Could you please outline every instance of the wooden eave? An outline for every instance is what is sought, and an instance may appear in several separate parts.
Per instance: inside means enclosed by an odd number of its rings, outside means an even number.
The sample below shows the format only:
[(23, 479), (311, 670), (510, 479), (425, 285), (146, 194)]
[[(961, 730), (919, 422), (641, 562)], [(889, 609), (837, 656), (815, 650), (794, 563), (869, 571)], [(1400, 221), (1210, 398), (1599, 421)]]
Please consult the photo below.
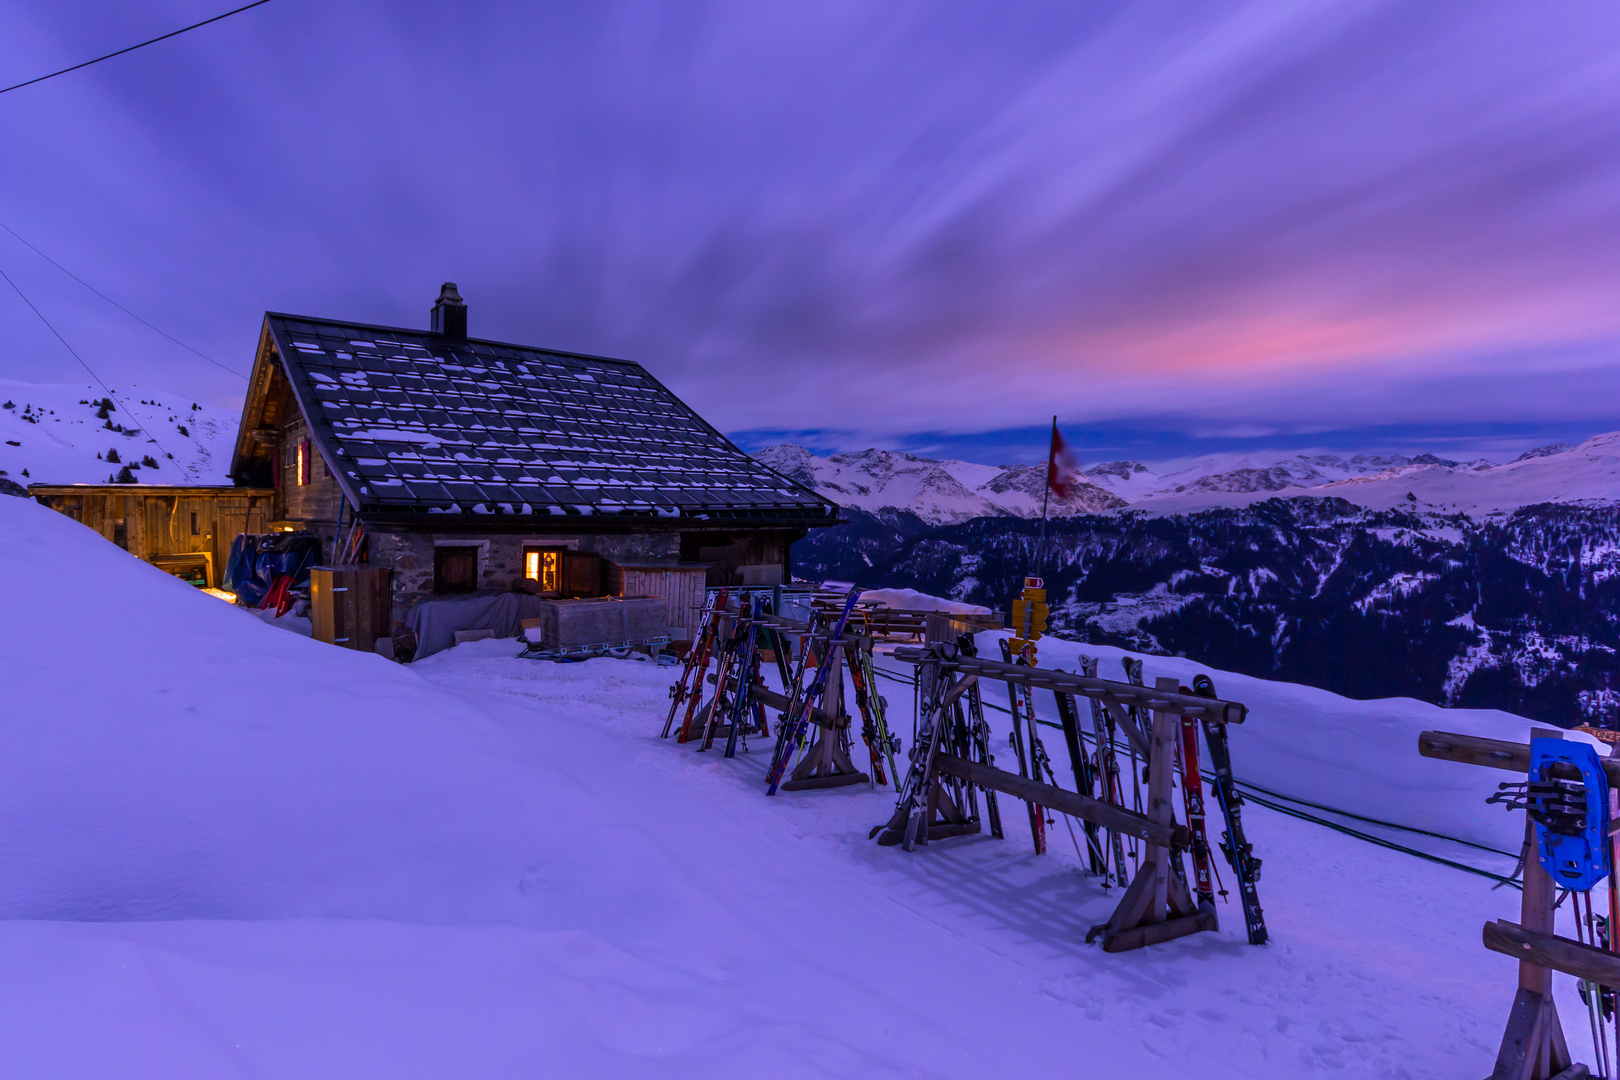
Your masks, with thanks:
[(33, 484), (27, 490), (31, 496), (65, 495), (95, 493), (112, 494), (191, 497), (214, 496), (240, 496), (269, 497), (274, 495), (274, 489), (266, 488), (242, 487), (231, 485), (181, 485), (84, 483), (80, 484)]

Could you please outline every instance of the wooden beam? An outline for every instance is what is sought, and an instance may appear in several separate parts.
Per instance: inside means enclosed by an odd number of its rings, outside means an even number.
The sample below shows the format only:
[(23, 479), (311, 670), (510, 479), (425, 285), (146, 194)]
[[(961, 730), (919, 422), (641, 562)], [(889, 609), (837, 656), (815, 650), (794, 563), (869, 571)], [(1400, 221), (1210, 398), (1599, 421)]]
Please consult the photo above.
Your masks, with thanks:
[(926, 648), (898, 647), (892, 654), (897, 661), (916, 664), (939, 662), (949, 669), (1011, 683), (1141, 707), (1149, 711), (1163, 711), (1225, 723), (1241, 723), (1246, 717), (1247, 707), (1239, 703), (1136, 686), (1130, 683), (1092, 678), (1055, 670), (1011, 664), (961, 654), (944, 656)]
[(1559, 936), (1528, 931), (1518, 924), (1504, 920), (1495, 920), (1484, 924), (1482, 932), (1483, 943), (1487, 948), (1535, 966), (1560, 971), (1586, 981), (1595, 981), (1607, 986), (1620, 986), (1620, 955)]
[[(748, 690), (750, 700), (784, 713), (788, 708), (790, 703), (787, 697), (758, 684), (750, 684)], [(817, 726), (826, 729), (832, 729), (848, 726), (848, 721), (834, 716), (819, 708), (812, 708), (808, 714), (808, 719)], [(711, 685), (715, 682), (712, 673), (709, 680)]]
[(1034, 781), (994, 767), (952, 755), (940, 753), (935, 755), (934, 762), (937, 771), (1056, 810), (1120, 833), (1165, 846), (1173, 846), (1185, 849), (1191, 846), (1191, 833), (1183, 825), (1168, 826), (1130, 810), (1104, 803), (1086, 796)]
[[(1423, 731), (1419, 737), (1419, 753), (1425, 757), (1491, 767), (1527, 775), (1531, 749), (1528, 744), (1438, 731)], [(1603, 758), (1602, 764), (1611, 786), (1620, 788), (1620, 758)]]
[(1102, 947), (1105, 952), (1115, 953), (1145, 947), (1200, 932), (1218, 930), (1218, 919), (1212, 907), (1190, 915), (1142, 925), (1104, 936)]

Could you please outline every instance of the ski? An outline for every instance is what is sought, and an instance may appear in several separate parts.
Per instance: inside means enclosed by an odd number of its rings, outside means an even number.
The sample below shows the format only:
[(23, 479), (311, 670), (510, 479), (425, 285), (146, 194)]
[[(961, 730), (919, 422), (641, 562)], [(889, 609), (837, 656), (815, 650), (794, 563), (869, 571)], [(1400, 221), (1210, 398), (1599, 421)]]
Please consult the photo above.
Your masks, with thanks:
[[(1206, 719), (1202, 722), (1215, 776), (1213, 787), (1226, 824), (1221, 847), (1237, 878), (1250, 943), (1257, 946), (1266, 943), (1268, 936), (1256, 887), (1261, 865), (1244, 835), (1240, 815), (1242, 799), (1237, 790), (1232, 770), (1227, 735), (1223, 724)], [(1204, 673), (1193, 679), (1192, 690), (1197, 695), (1214, 699), (1216, 695), (1212, 680)]]
[(694, 727), (703, 699), (703, 689), (710, 663), (718, 657), (723, 646), (720, 636), (723, 631), (729, 598), (729, 590), (722, 587), (717, 595), (714, 606), (711, 611), (705, 638), (687, 703), (687, 710), (677, 739), (678, 743), (687, 743), (694, 735)]
[(744, 638), (734, 694), (729, 711), (731, 720), (724, 757), (734, 758), (745, 721), (754, 711), (748, 689), (759, 678), (758, 623), (762, 599), (757, 595), (749, 598), (746, 614), (740, 612), (739, 629)]
[(858, 648), (849, 665), (850, 676), (857, 705), (863, 720), (862, 736), (869, 749), (874, 782), (880, 786), (888, 783), (883, 766), (885, 755), (888, 762), (888, 773), (898, 784), (899, 778), (894, 756), (899, 742), (887, 729), (886, 700), (877, 692), (873, 678), (875, 674), (875, 663), (870, 649)]
[[(994, 758), (990, 748), (990, 728), (985, 716), (979, 683), (975, 682), (966, 692), (968, 718), (971, 724), (971, 741), (977, 752), (977, 760), (987, 765), (994, 765)], [(986, 807), (992, 837), (998, 839), (1004, 838), (996, 791), (990, 788), (984, 788)], [(958, 638), (958, 648), (964, 655), (977, 656), (976, 640), (972, 634), (965, 634)]]
[[(1114, 720), (1100, 701), (1091, 699), (1093, 727), (1097, 750), (1097, 772), (1104, 802), (1123, 808), (1124, 804), (1119, 763), (1114, 747)], [(1109, 830), (1111, 850), (1114, 858), (1116, 883), (1123, 888), (1130, 880), (1121, 836), (1117, 831)], [(1088, 678), (1097, 678), (1099, 658), (1081, 655), (1081, 673)]]
[[(1026, 709), (1027, 689), (1016, 683), (1008, 682), (1008, 689), (1011, 718), (1010, 743), (1015, 751), (1021, 776), (1039, 782), (1038, 767), (1031, 756), (1027, 756), (1022, 731), (1026, 716), (1033, 722), (1033, 708)], [(1035, 854), (1044, 854), (1046, 850), (1044, 808), (1032, 801), (1026, 801)], [(1008, 663), (1022, 662), (1022, 655), (1015, 660), (1007, 640), (1003, 638), (1001, 645), (1004, 661)]]
[[(1089, 797), (1096, 797), (1095, 782), (1079, 729), (1077, 704), (1072, 694), (1056, 693), (1055, 698), (1078, 792)], [(1106, 858), (1101, 847), (1099, 826), (1086, 820), (1082, 824), (1088, 839), (1088, 854), (1090, 870), (1094, 874), (1106, 876), (1107, 872)]]
[(698, 632), (687, 654), (680, 679), (670, 690), (672, 701), (660, 738), (668, 738), (672, 731), (675, 718), (682, 703), (688, 702), (687, 715), (679, 741), (685, 742), (692, 714), (696, 712), (697, 702), (702, 696), (702, 681), (706, 674), (712, 649), (715, 630), (728, 598), (728, 588), (721, 588), (712, 604), (706, 604)]
[(704, 752), (711, 748), (715, 739), (722, 715), (722, 708), (725, 702), (725, 691), (732, 679), (741, 650), (745, 623), (744, 612), (740, 609), (732, 621), (731, 633), (719, 658), (715, 680), (715, 690), (706, 714), (703, 733), (699, 749)]
[(1183, 717), (1181, 721), (1182, 742), (1181, 746), (1182, 780), (1186, 824), (1191, 832), (1196, 891), (1199, 903), (1214, 903), (1215, 895), (1206, 830), (1202, 778), (1200, 774), (1197, 726), (1193, 718)]
[(827, 646), (821, 655), (813, 682), (803, 696), (795, 695), (796, 711), (791, 711), (779, 726), (777, 747), (768, 777), (767, 795), (775, 795), (794, 753), (802, 742), (810, 719), (810, 708), (823, 698), (832, 669), (838, 666), (830, 662), (833, 645), (842, 637), (861, 590), (857, 588), (851, 588), (842, 611), (827, 637)]

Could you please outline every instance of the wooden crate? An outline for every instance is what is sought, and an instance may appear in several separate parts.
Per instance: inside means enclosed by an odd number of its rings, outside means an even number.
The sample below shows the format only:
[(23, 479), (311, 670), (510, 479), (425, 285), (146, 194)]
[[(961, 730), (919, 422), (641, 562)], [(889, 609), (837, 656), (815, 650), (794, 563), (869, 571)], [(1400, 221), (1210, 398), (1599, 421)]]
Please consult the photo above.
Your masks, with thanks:
[(672, 638), (689, 640), (693, 637), (701, 619), (700, 611), (705, 601), (708, 564), (665, 561), (625, 562), (605, 563), (604, 592), (613, 596), (652, 596), (664, 599), (667, 605), (667, 624)]
[(377, 640), (391, 635), (391, 612), (388, 568), (363, 565), (312, 567), (310, 574), (310, 599), (313, 637), (317, 640), (361, 651), (374, 651)]

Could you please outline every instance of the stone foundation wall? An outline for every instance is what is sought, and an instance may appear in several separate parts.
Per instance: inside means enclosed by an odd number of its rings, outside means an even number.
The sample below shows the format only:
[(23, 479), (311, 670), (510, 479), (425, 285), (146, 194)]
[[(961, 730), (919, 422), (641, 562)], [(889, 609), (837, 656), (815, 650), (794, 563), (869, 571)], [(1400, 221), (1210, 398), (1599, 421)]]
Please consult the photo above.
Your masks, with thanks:
[(523, 548), (531, 546), (560, 548), (596, 554), (611, 561), (679, 558), (680, 536), (672, 532), (561, 536), (538, 533), (531, 535), (470, 535), (447, 532), (432, 533), (372, 531), (369, 535), (369, 560), (372, 565), (391, 567), (392, 621), (397, 628), (412, 605), (434, 596), (434, 549), (438, 546), (469, 546), (478, 548), (478, 589), (483, 590), (506, 590), (522, 575)]

